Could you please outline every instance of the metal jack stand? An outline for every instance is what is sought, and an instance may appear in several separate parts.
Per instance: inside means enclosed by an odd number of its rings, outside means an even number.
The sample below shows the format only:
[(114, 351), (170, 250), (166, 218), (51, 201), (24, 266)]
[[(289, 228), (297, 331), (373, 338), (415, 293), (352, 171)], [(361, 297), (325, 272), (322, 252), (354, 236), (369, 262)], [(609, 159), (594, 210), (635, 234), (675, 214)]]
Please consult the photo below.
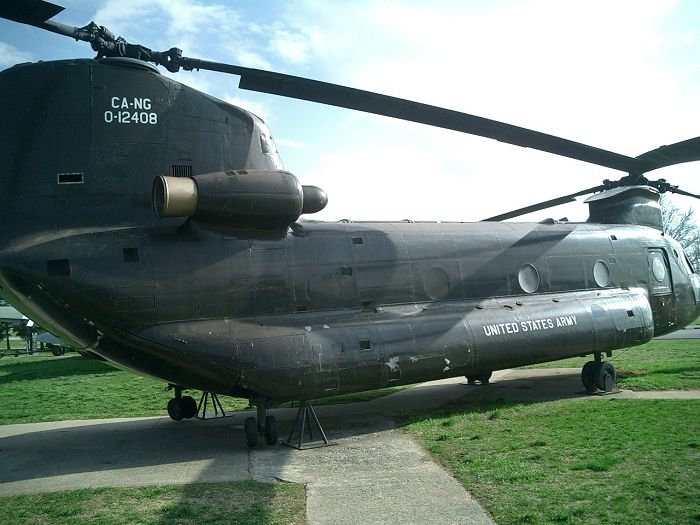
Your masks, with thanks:
[[(226, 417), (226, 414), (216, 393), (204, 392), (203, 390), (197, 409), (197, 418), (204, 420), (221, 417)], [(214, 415), (208, 418), (206, 414), (207, 406), (210, 395), (214, 411)]]
[[(300, 450), (325, 446), (335, 445), (329, 442), (312, 406), (308, 401), (303, 401), (298, 410), (294, 424), (286, 441), (281, 443), (287, 446)], [(314, 440), (312, 424), (314, 424), (321, 438), (320, 440)], [(309, 442), (304, 442), (304, 436), (305, 428), (308, 432)], [(296, 443), (293, 443), (293, 438)]]

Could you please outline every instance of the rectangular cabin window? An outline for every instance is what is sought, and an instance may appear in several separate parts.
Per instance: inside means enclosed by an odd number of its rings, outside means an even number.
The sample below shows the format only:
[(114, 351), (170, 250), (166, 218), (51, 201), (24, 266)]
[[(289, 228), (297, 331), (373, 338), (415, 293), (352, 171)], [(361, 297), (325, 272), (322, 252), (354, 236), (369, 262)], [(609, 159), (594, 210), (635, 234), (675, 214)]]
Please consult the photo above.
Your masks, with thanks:
[(358, 341), (359, 346), (361, 350), (371, 350), (372, 348), (371, 341), (368, 339), (365, 339)]
[(84, 180), (84, 173), (80, 172), (76, 172), (72, 173), (57, 173), (57, 184), (83, 184)]
[(56, 260), (49, 260), (46, 262), (47, 268), (47, 273), (49, 276), (68, 277), (71, 275), (71, 270), (70, 263), (68, 259), (58, 259)]
[(340, 275), (343, 276), (351, 276), (353, 275), (353, 271), (352, 267), (341, 267), (340, 270)]
[(123, 258), (124, 262), (131, 263), (135, 263), (140, 261), (139, 250), (138, 248), (123, 248)]
[(352, 237), (352, 244), (357, 245), (365, 244), (364, 243), (364, 241), (362, 237)]

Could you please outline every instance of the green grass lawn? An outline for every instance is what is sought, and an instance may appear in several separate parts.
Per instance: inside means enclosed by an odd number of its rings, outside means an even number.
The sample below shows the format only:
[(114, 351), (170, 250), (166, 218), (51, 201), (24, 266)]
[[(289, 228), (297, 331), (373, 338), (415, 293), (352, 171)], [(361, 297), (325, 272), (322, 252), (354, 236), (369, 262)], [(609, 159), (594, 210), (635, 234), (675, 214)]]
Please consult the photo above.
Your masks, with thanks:
[(10, 346), (10, 351), (7, 350), (7, 340), (4, 338), (0, 339), (0, 353), (11, 355), (15, 355), (10, 352), (15, 350), (26, 351), (26, 340), (22, 338), (15, 336), (10, 336), (9, 340)]
[[(624, 350), (614, 351), (612, 358), (605, 358), (615, 364), (618, 374), (618, 382), (621, 387), (642, 390), (696, 389), (700, 389), (700, 341), (694, 340), (654, 340), (644, 345)], [(526, 368), (533, 368), (582, 367), (591, 357), (568, 359), (535, 365)]]
[(305, 488), (301, 485), (285, 483), (269, 484), (246, 481), (225, 483), (176, 486), (171, 485), (122, 488), (87, 489), (66, 492), (6, 497), (0, 497), (0, 515), (3, 523), (12, 524), (160, 524), (224, 524), (255, 525), (259, 524), (282, 525), (305, 524)]
[(447, 412), (414, 418), (405, 424), (405, 428), (422, 442), (486, 508), (500, 525), (525, 523), (630, 524), (646, 525), (653, 523), (696, 524), (700, 521), (700, 478), (697, 474), (700, 463), (700, 401), (666, 401), (618, 400), (611, 398), (597, 401), (573, 400), (528, 404), (486, 402), (456, 407)]
[[(9, 356), (0, 359), (0, 400), (2, 407), (0, 414), (0, 424), (79, 419), (167, 415), (166, 404), (173, 394), (165, 389), (166, 383), (114, 368), (100, 361), (69, 353), (62, 357), (40, 354), (19, 357)], [(225, 410), (230, 411), (244, 409), (248, 404), (248, 400), (220, 397)], [(199, 392), (188, 392), (198, 400)]]

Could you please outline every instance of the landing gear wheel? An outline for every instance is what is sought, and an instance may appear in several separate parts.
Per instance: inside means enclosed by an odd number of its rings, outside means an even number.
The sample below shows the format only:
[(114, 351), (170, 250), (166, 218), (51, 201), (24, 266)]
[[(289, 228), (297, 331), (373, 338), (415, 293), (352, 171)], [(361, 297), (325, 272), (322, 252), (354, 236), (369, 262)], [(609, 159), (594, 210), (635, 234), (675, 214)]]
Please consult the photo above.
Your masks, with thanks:
[(489, 384), (490, 379), (492, 375), (491, 371), (480, 374), (478, 376), (477, 374), (477, 379), (482, 383), (480, 384), (485, 385)]
[(487, 372), (475, 375), (466, 376), (468, 385), (476, 385), (477, 381), (481, 383), (481, 385), (485, 385), (489, 384), (490, 379), (492, 375), (491, 371)]
[(189, 419), (195, 416), (197, 412), (197, 402), (193, 397), (189, 396), (185, 396), (181, 398), (180, 402), (182, 410), (183, 418)]
[(252, 417), (247, 417), (244, 423), (244, 435), (247, 447), (251, 449), (256, 447), (258, 443), (258, 432), (257, 423), (256, 419)]
[(276, 421), (274, 416), (265, 416), (265, 424), (264, 433), (265, 441), (267, 445), (275, 445), (278, 440), (278, 435), (277, 430)]
[(613, 364), (609, 362), (599, 362), (595, 368), (594, 375), (595, 386), (603, 392), (611, 392), (615, 389), (616, 383), (616, 372)]
[(595, 392), (596, 388), (595, 377), (594, 379), (596, 365), (595, 361), (587, 361), (584, 365), (581, 371), (581, 380), (587, 393), (591, 394)]
[(167, 405), (168, 414), (173, 420), (178, 421), (182, 420), (184, 416), (182, 400), (177, 398), (171, 398)]

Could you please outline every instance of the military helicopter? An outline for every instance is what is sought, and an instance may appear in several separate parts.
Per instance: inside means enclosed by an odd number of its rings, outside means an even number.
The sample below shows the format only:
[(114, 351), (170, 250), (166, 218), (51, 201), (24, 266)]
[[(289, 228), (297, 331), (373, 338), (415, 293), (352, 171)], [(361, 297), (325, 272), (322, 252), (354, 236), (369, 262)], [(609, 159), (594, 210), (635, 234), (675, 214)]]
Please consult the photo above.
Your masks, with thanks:
[[(645, 176), (655, 169), (700, 159), (700, 136), (631, 157), (506, 123), (361, 90), (278, 73), (186, 57), (176, 47), (162, 53), (128, 42), (93, 22), (80, 29), (49, 20), (64, 8), (41, 0), (1, 2), (0, 17), (91, 43), (98, 57), (16, 65), (0, 73), (0, 108), (2, 115), (0, 212), (4, 224), (20, 224), (0, 234), (0, 294), (81, 353), (164, 380), (175, 389), (167, 411), (175, 420), (194, 417), (198, 405), (185, 389), (248, 398), (259, 412), (243, 424), (247, 445), (277, 443), (277, 426), (267, 409), (285, 401), (311, 399), (462, 375), (471, 383), (487, 384), (493, 370), (593, 354), (580, 375), (587, 392), (614, 390), (616, 368), (602, 356), (681, 328), (700, 315), (700, 280), (677, 242), (663, 234), (658, 196), (665, 192), (700, 198), (661, 179), (651, 181)], [(258, 116), (158, 74), (158, 64), (170, 71), (202, 69), (240, 76), (240, 88), (383, 115), (485, 137), (625, 172), (623, 178), (472, 223), (419, 223), (319, 222), (304, 218), (324, 208), (328, 198), (321, 188), (303, 185), (283, 167), (267, 126)], [(504, 223), (500, 221), (588, 196), (590, 218), (585, 222)]]

